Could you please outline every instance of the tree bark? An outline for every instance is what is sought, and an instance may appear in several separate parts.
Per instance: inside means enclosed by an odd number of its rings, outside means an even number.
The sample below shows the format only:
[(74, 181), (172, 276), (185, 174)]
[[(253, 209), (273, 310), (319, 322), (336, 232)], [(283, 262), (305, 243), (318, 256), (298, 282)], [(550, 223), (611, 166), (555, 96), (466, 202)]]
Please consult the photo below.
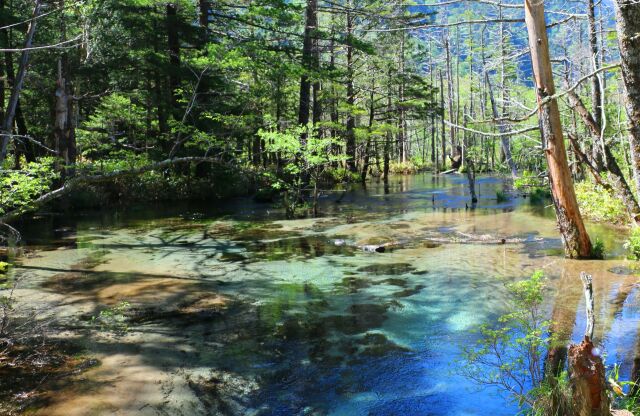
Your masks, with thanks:
[[(503, 154), (505, 158), (505, 161), (509, 167), (511, 174), (514, 179), (517, 178), (517, 168), (512, 156), (511, 151), (509, 144), (509, 137), (505, 135), (500, 137), (500, 141)], [(494, 95), (493, 89), (490, 81), (488, 72), (485, 73), (487, 86), (488, 86), (490, 100), (491, 102), (492, 112), (494, 119), (499, 119), (500, 117), (498, 110), (496, 101)], [(499, 131), (503, 134), (507, 133), (508, 129), (504, 122), (500, 121), (498, 124)]]
[(441, 168), (442, 170), (446, 170), (446, 138), (445, 119), (445, 115), (444, 92), (444, 86), (443, 75), (441, 70), (439, 70), (440, 91), (441, 119), (441, 159), (442, 163)]
[(595, 352), (591, 338), (593, 334), (594, 322), (592, 277), (581, 271), (580, 277), (583, 283), (584, 288), (587, 323), (584, 339), (579, 345), (571, 345), (568, 350), (570, 379), (577, 416), (607, 416), (611, 415), (609, 399), (607, 393), (605, 369), (600, 355)]
[(0, 164), (6, 159), (8, 144), (13, 132), (13, 127), (19, 98), (26, 73), (29, 59), (29, 49), (32, 45), (38, 20), (36, 18), (40, 13), (41, 5), (41, 0), (36, 0), (32, 14), (33, 18), (30, 22), (28, 27), (23, 51), (22, 52), (19, 66), (11, 92), (1, 131), (2, 135), (2, 144), (0, 150)]
[(625, 105), (628, 117), (630, 151), (632, 163), (632, 169), (637, 192), (640, 192), (640, 34), (640, 8), (635, 0), (615, 0), (616, 20), (620, 55), (621, 59), (622, 78), (625, 92)]
[(178, 31), (178, 18), (177, 14), (178, 6), (174, 3), (168, 3), (166, 6), (167, 30), (167, 36), (169, 55), (169, 61), (170, 65), (169, 72), (169, 83), (171, 102), (171, 106), (174, 111), (174, 116), (176, 120), (180, 120), (177, 111), (178, 107), (180, 79), (180, 67), (181, 63), (180, 52), (180, 43)]
[(552, 196), (556, 213), (557, 222), (564, 245), (565, 255), (570, 258), (591, 258), (591, 242), (584, 225), (577, 202), (568, 164), (557, 99), (546, 102), (548, 97), (553, 96), (555, 92), (549, 49), (544, 11), (544, 3), (536, 0), (525, 0), (525, 21), (528, 32), (539, 110), (539, 120), (544, 149), (549, 169), (549, 178)]
[(309, 122), (311, 109), (311, 81), (308, 73), (312, 69), (314, 61), (314, 42), (313, 38), (317, 29), (317, 0), (307, 0), (306, 11), (306, 18), (303, 42), (302, 59), (302, 64), (305, 71), (301, 77), (300, 82), (299, 104), (298, 119), (298, 124), (306, 126)]
[(355, 102), (354, 75), (353, 45), (351, 43), (351, 37), (353, 33), (353, 17), (350, 11), (346, 15), (347, 24), (346, 61), (347, 66), (346, 70), (347, 104), (346, 131), (346, 145), (347, 167), (350, 172), (357, 172), (356, 161), (355, 124), (355, 117), (353, 113), (353, 109)]

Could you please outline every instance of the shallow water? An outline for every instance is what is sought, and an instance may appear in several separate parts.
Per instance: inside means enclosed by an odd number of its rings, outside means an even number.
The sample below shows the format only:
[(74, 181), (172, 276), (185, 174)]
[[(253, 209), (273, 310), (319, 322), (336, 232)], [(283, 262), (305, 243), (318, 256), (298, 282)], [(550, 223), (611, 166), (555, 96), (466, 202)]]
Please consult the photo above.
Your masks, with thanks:
[[(606, 243), (608, 261), (566, 261), (560, 254), (561, 245), (550, 209), (517, 196), (498, 204), (495, 191), (509, 188), (499, 178), (479, 177), (479, 202), (475, 210), (469, 209), (465, 177), (422, 175), (394, 178), (387, 193), (381, 183), (330, 192), (321, 199), (322, 218), (286, 221), (274, 206), (241, 200), (205, 205), (158, 205), (126, 210), (43, 218), (23, 227), (30, 252), (12, 271), (19, 283), (18, 296), (24, 305), (38, 304), (43, 315), (54, 314), (60, 328), (60, 337), (74, 339), (85, 347), (86, 355), (100, 359), (100, 365), (56, 385), (30, 413), (42, 415), (157, 415), (238, 414), (397, 415), (514, 415), (518, 408), (492, 389), (478, 387), (457, 373), (462, 348), (476, 339), (473, 329), (502, 313), (506, 303), (504, 284), (530, 275), (541, 268), (549, 279), (548, 311), (572, 338), (579, 341), (584, 323), (580, 270), (593, 274), (598, 316), (595, 336), (607, 352), (607, 364), (620, 363), (623, 377), (628, 377), (634, 360), (640, 310), (634, 265), (621, 258), (624, 232), (590, 223), (589, 231)], [(99, 328), (90, 318), (123, 301), (131, 303), (124, 313), (127, 328)], [(387, 244), (385, 253), (366, 252), (361, 246)]]

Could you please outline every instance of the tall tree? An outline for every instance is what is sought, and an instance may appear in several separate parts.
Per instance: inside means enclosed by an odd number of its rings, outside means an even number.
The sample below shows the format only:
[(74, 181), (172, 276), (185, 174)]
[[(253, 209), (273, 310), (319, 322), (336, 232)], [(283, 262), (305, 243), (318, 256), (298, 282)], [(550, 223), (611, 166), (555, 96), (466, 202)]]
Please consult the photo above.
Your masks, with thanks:
[(525, 21), (527, 28), (537, 95), (539, 122), (549, 173), (549, 179), (558, 225), (562, 238), (566, 256), (572, 258), (591, 258), (591, 242), (583, 222), (577, 202), (570, 170), (567, 159), (557, 99), (553, 98), (555, 91), (544, 10), (544, 3), (537, 0), (525, 0)]
[(636, 0), (615, 0), (616, 20), (619, 48), (621, 60), (622, 78), (624, 86), (626, 110), (628, 118), (629, 140), (633, 174), (636, 186), (636, 191), (640, 193), (640, 8)]

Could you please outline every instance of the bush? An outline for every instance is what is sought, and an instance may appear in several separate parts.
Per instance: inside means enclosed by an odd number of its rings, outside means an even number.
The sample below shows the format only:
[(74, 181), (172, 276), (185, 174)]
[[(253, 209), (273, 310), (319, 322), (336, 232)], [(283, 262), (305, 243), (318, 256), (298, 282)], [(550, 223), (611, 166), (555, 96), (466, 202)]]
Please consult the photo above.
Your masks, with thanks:
[(539, 176), (533, 172), (526, 170), (524, 170), (519, 177), (514, 180), (514, 187), (519, 190), (533, 189), (538, 188), (545, 188), (545, 182), (546, 178)]
[(347, 183), (360, 181), (360, 175), (356, 172), (352, 172), (347, 169), (343, 167), (338, 167), (336, 168), (328, 169), (327, 172), (330, 181), (332, 181), (335, 183), (340, 183), (347, 182)]
[(640, 260), (640, 227), (634, 227), (631, 232), (628, 239), (624, 245), (628, 252), (628, 258), (634, 260)]
[(413, 161), (409, 161), (405, 162), (390, 162), (389, 169), (390, 173), (395, 174), (402, 174), (404, 175), (417, 173), (420, 169)]
[(21, 165), (24, 167), (20, 170), (0, 170), (0, 216), (11, 211), (28, 208), (40, 195), (49, 191), (51, 186), (59, 176), (54, 170), (55, 159), (49, 157), (40, 159), (36, 162), (27, 163), (23, 158)]
[(537, 187), (533, 188), (529, 196), (530, 203), (535, 204), (543, 204), (547, 202), (551, 196), (550, 191), (548, 187)]
[(588, 181), (585, 181), (575, 184), (576, 194), (581, 213), (592, 221), (619, 224), (627, 222), (628, 218), (624, 205), (620, 199), (615, 197), (609, 190), (605, 189), (600, 185)]
[(499, 190), (496, 193), (496, 199), (498, 203), (500, 203), (507, 202), (509, 199), (508, 195), (505, 191)]
[(596, 238), (595, 241), (592, 246), (591, 254), (592, 258), (597, 259), (603, 259), (604, 257), (604, 243), (600, 238)]
[(507, 312), (498, 318), (495, 325), (483, 325), (478, 329), (479, 337), (475, 344), (464, 349), (464, 362), (459, 371), (464, 375), (480, 385), (487, 386), (496, 386), (511, 396), (523, 410), (520, 414), (541, 415), (574, 415), (571, 411), (571, 397), (566, 374), (556, 377), (544, 374), (544, 353), (555, 340), (549, 333), (551, 322), (544, 317), (543, 296), (545, 280), (542, 271), (536, 271), (529, 279), (506, 285), (511, 299)]

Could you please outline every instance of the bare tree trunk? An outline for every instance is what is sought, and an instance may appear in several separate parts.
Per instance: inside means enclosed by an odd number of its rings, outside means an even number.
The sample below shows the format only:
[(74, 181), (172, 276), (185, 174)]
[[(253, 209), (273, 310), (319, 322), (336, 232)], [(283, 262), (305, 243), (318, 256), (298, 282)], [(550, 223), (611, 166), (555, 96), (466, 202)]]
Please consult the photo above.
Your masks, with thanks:
[(557, 100), (551, 100), (547, 102), (547, 98), (554, 95), (555, 91), (549, 49), (544, 11), (544, 3), (536, 0), (525, 0), (525, 22), (528, 30), (529, 40), (539, 108), (540, 128), (549, 170), (549, 179), (558, 225), (562, 238), (566, 256), (572, 258), (589, 258), (591, 254), (591, 243), (583, 222), (577, 202), (568, 164)]
[(347, 23), (347, 38), (348, 40), (346, 45), (347, 55), (347, 66), (346, 70), (347, 82), (347, 101), (348, 109), (346, 123), (346, 144), (347, 166), (350, 172), (357, 172), (356, 161), (355, 124), (355, 117), (353, 113), (353, 107), (355, 103), (354, 75), (353, 46), (351, 43), (351, 38), (353, 30), (353, 16), (349, 10), (346, 17)]
[[(597, 173), (606, 170), (609, 174), (606, 179), (608, 183), (622, 200), (629, 216), (632, 221), (637, 222), (640, 218), (640, 207), (619, 166), (614, 156), (611, 152), (609, 145), (602, 142), (600, 146), (602, 150), (598, 153), (604, 156), (601, 160), (602, 164), (604, 158), (605, 164), (598, 166), (596, 161), (590, 163)], [(594, 142), (600, 141), (601, 135), (601, 127), (575, 92), (568, 92), (568, 98), (569, 104), (582, 119), (590, 132)]]
[[(517, 168), (512, 156), (509, 144), (509, 137), (505, 135), (500, 137), (502, 152), (505, 158), (505, 160), (510, 169), (512, 177), (515, 179), (517, 176)], [(493, 91), (489, 77), (488, 72), (485, 72), (486, 82), (489, 91), (489, 95), (491, 103), (492, 108), (492, 112), (494, 119), (499, 119), (500, 117), (497, 106)], [(499, 131), (503, 134), (507, 133), (508, 129), (503, 121), (499, 121), (498, 124)]]
[(19, 98), (26, 73), (29, 57), (29, 49), (32, 45), (37, 23), (36, 17), (40, 14), (41, 4), (41, 0), (36, 0), (33, 13), (32, 14), (33, 18), (30, 22), (28, 27), (24, 46), (14, 84), (13, 85), (1, 131), (3, 135), (2, 140), (2, 145), (0, 151), (0, 164), (6, 159), (8, 144), (13, 132), (13, 127)]
[[(388, 181), (390, 157), (390, 150), (392, 138), (391, 130), (387, 129), (384, 146), (383, 153), (383, 179), (385, 187), (385, 191), (389, 190), (388, 189)], [(392, 103), (392, 89), (391, 68), (389, 68), (388, 73), (388, 80), (387, 103), (387, 117), (391, 116), (393, 110)]]
[(441, 155), (442, 164), (441, 166), (442, 170), (446, 170), (446, 131), (445, 127), (444, 94), (444, 86), (443, 75), (441, 70), (439, 70), (440, 90), (440, 94), (441, 116), (441, 150), (442, 148)]
[(207, 0), (199, 0), (199, 24), (202, 31), (202, 41), (203, 47), (208, 40), (209, 22), (209, 16), (210, 2)]
[(625, 89), (625, 101), (628, 118), (630, 152), (631, 156), (633, 175), (635, 180), (637, 192), (640, 192), (640, 35), (640, 8), (635, 0), (615, 0), (616, 18), (622, 73), (622, 78)]
[(365, 148), (363, 158), (363, 164), (361, 172), (361, 181), (364, 185), (366, 181), (366, 178), (369, 167), (370, 155), (371, 142), (371, 138), (373, 127), (375, 115), (375, 103), (374, 99), (375, 83), (375, 78), (372, 78), (371, 82), (370, 99), (369, 117), (368, 134)]
[[(454, 101), (453, 78), (452, 74), (451, 61), (448, 33), (443, 34), (444, 38), (444, 43), (446, 59), (446, 64), (448, 91), (448, 101), (447, 99), (449, 118), (451, 123), (455, 123), (454, 108)], [(452, 157), (456, 146), (456, 131), (454, 127), (450, 127), (450, 141), (451, 151)]]
[(180, 42), (178, 32), (178, 18), (177, 14), (178, 6), (174, 3), (167, 3), (166, 7), (167, 27), (167, 38), (169, 53), (169, 61), (170, 65), (169, 74), (169, 83), (171, 103), (171, 107), (173, 110), (175, 119), (179, 121), (178, 110), (178, 103), (179, 99), (178, 92), (180, 85), (180, 67), (181, 63), (180, 52)]
[[(75, 130), (73, 108), (73, 92), (71, 82), (69, 75), (70, 72), (69, 67), (68, 56), (65, 50), (58, 60), (58, 75), (56, 83), (55, 98), (55, 111), (54, 134), (58, 155), (62, 157), (65, 167), (69, 167), (75, 163), (77, 150), (76, 149)], [(63, 13), (60, 18), (60, 23), (61, 41), (66, 41), (66, 24)], [(62, 173), (63, 177), (68, 174), (74, 173), (65, 169)], [(61, 7), (64, 7), (64, 1), (61, 1)]]
[(306, 7), (306, 20), (304, 34), (302, 56), (302, 62), (305, 73), (301, 76), (300, 85), (299, 103), (298, 120), (298, 124), (306, 126), (309, 122), (310, 118), (311, 102), (311, 83), (308, 72), (314, 67), (314, 38), (317, 27), (317, 0), (308, 0)]
[(573, 392), (574, 402), (578, 416), (607, 416), (611, 415), (609, 399), (607, 392), (605, 370), (601, 357), (593, 352), (594, 348), (592, 341), (594, 322), (592, 277), (581, 271), (580, 277), (583, 282), (584, 287), (587, 322), (584, 339), (579, 345), (571, 345), (568, 350), (569, 360), (570, 380)]
[(407, 161), (407, 141), (408, 141), (406, 129), (405, 112), (404, 104), (405, 86), (405, 80), (404, 76), (405, 68), (405, 36), (404, 32), (401, 32), (401, 37), (399, 53), (399, 60), (398, 64), (400, 75), (400, 80), (398, 88), (398, 99), (400, 104), (398, 110), (398, 141), (399, 161), (403, 163)]
[[(592, 68), (594, 72), (599, 69), (599, 57), (598, 38), (596, 26), (595, 11), (595, 7), (594, 0), (588, 0), (587, 10), (588, 12), (589, 36), (590, 48), (592, 63)], [(591, 92), (593, 113), (595, 121), (600, 125), (602, 125), (602, 109), (601, 105), (602, 101), (600, 80), (598, 76), (591, 76), (592, 90)]]

